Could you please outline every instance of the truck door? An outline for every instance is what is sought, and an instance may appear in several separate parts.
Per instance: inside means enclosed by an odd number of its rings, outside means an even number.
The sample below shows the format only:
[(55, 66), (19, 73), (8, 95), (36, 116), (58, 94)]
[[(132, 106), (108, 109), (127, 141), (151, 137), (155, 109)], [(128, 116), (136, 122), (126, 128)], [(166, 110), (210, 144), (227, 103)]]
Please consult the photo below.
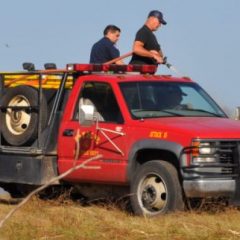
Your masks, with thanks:
[[(89, 166), (100, 166), (99, 170), (88, 168), (77, 170), (65, 179), (73, 181), (101, 182), (122, 183), (126, 181), (126, 166), (127, 162), (126, 149), (126, 136), (124, 120), (112, 88), (110, 84), (103, 82), (85, 82), (82, 86), (77, 102), (74, 115), (72, 120), (64, 123), (64, 127), (61, 128), (59, 146), (59, 168), (60, 174), (73, 166), (74, 160), (79, 164), (91, 157), (101, 154), (102, 156), (100, 159), (89, 163)], [(85, 121), (80, 123), (79, 118), (82, 117), (78, 105), (83, 104), (90, 104), (94, 106), (94, 111), (95, 121)], [(75, 160), (77, 133), (80, 149), (80, 151), (77, 160)]]

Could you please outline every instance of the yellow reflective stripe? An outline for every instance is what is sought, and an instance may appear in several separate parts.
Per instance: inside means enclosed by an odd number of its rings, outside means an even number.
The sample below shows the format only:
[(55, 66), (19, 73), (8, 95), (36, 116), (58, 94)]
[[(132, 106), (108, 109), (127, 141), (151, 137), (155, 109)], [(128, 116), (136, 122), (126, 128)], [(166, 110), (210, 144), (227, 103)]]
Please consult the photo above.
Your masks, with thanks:
[[(35, 87), (39, 87), (39, 80), (38, 75), (33, 75), (29, 76), (23, 75), (5, 75), (4, 84), (5, 86), (10, 87), (15, 87), (21, 85), (30, 85)], [(54, 88), (54, 89), (59, 87), (62, 77), (63, 76), (53, 76), (47, 75), (49, 76), (43, 76), (42, 84), (43, 88)], [(71, 76), (69, 76), (66, 83), (66, 87), (72, 87), (73, 83), (73, 77)]]

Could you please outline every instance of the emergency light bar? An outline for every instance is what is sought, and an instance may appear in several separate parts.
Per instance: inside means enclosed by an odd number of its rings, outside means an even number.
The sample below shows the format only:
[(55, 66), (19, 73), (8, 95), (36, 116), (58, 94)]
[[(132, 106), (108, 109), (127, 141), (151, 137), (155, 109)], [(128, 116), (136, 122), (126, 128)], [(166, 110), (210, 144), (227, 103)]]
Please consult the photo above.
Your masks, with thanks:
[(134, 72), (138, 72), (144, 74), (153, 74), (156, 72), (157, 68), (157, 66), (153, 65), (129, 65), (103, 64), (69, 64), (67, 65), (67, 69), (68, 71), (83, 72), (112, 72), (117, 73)]

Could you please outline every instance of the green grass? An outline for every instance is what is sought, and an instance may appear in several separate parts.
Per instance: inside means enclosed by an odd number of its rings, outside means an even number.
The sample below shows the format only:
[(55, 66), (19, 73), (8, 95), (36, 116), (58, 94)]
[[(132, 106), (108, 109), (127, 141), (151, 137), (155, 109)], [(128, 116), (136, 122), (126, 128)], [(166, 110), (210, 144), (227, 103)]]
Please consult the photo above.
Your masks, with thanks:
[[(65, 202), (53, 201), (43, 201), (35, 197), (23, 207), (16, 212), (3, 226), (0, 230), (0, 240), (13, 240), (18, 239), (24, 240), (33, 239), (46, 240), (50, 239), (63, 240), (80, 240), (106, 239), (115, 240), (121, 239), (139, 240), (143, 239), (160, 240), (168, 239), (175, 240), (196, 240), (207, 239), (211, 240), (228, 239), (240, 239), (240, 212), (236, 209), (226, 209), (215, 211), (191, 212), (182, 212), (151, 218), (138, 217), (130, 215), (128, 212), (121, 210), (112, 204), (107, 204), (103, 206), (95, 205), (85, 207), (75, 202), (69, 201)], [(2, 219), (15, 205), (0, 204), (0, 218)]]

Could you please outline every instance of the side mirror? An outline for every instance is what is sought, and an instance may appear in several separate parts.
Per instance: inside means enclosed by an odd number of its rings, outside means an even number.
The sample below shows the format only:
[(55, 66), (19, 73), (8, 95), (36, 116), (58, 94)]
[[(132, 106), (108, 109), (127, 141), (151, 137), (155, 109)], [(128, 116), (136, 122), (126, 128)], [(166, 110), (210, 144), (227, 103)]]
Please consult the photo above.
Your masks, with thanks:
[(79, 107), (79, 123), (83, 125), (91, 125), (93, 123), (94, 117), (94, 106), (85, 104), (81, 104), (80, 102)]

